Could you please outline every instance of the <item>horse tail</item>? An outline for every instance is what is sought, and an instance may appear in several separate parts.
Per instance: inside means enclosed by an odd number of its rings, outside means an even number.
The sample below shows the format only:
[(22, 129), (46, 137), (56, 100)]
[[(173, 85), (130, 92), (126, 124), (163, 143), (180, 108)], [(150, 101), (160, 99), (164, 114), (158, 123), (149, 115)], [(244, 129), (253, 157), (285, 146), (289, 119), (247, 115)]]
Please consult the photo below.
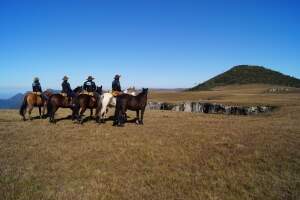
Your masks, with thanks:
[(20, 115), (24, 117), (24, 111), (26, 110), (28, 102), (27, 104), (27, 95), (25, 95), (21, 106), (19, 112)]

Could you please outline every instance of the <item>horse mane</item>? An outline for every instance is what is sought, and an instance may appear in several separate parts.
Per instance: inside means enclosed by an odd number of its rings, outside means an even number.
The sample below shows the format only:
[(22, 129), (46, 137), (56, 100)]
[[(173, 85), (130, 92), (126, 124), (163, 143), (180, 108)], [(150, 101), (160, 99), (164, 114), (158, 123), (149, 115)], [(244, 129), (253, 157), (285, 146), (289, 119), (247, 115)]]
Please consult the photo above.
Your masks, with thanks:
[(78, 92), (82, 91), (83, 90), (82, 86), (77, 86), (74, 90), (73, 88), (73, 92), (77, 93)]

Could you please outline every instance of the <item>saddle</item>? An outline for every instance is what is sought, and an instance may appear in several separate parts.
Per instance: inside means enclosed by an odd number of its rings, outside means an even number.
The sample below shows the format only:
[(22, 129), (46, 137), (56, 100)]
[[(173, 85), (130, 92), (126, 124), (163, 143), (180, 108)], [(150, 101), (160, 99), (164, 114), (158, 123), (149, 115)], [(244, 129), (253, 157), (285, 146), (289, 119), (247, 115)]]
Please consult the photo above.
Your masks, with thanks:
[(68, 93), (65, 93), (61, 92), (60, 95), (61, 95), (65, 98), (64, 99), (65, 104), (69, 104), (69, 106), (72, 102), (72, 97), (70, 97), (66, 94)]
[(115, 97), (116, 97), (122, 94), (122, 92), (116, 91), (112, 91), (111, 94)]
[(41, 96), (42, 93), (40, 92), (31, 92), (36, 95)]
[(85, 94), (90, 96), (94, 96), (94, 92), (83, 91), (81, 94)]

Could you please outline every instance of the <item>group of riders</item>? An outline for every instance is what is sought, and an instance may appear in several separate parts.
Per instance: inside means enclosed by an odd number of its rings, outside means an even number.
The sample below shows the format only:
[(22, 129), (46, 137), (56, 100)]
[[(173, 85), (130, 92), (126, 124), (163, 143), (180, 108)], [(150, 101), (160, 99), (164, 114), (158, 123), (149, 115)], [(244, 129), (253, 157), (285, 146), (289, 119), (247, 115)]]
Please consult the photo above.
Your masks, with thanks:
[[(75, 94), (71, 87), (69, 81), (68, 83), (69, 77), (65, 76), (62, 78), (63, 81), (61, 85), (62, 88), (61, 93), (65, 94), (68, 98), (72, 98), (71, 99), (75, 97)], [(88, 77), (84, 83), (82, 88), (87, 94), (91, 94), (97, 91), (97, 87), (94, 81), (92, 80), (96, 79), (91, 76), (88, 76)], [(112, 92), (113, 96), (117, 96), (121, 94), (122, 92), (121, 88), (120, 79), (121, 75), (118, 74), (114, 76), (114, 80), (112, 82)], [(38, 77), (35, 77), (32, 84), (32, 91), (37, 94), (41, 95), (41, 97), (45, 100), (49, 99), (48, 98), (47, 96), (43, 94), (41, 85)]]
[[(40, 78), (35, 77), (32, 86), (33, 92), (26, 95), (20, 108), (20, 115), (23, 116), (23, 120), (26, 120), (26, 111), (28, 106), (29, 117), (31, 120), (31, 112), (34, 106), (38, 106), (39, 108), (40, 117), (45, 116), (49, 117), (50, 122), (55, 122), (54, 116), (58, 108), (70, 108), (72, 111), (72, 119), (76, 119), (82, 123), (83, 121), (82, 116), (86, 109), (91, 109), (91, 115), (93, 117), (92, 110), (96, 108), (96, 121), (101, 122), (106, 116), (108, 106), (109, 107), (115, 107), (115, 118), (114, 124), (120, 125), (125, 122), (127, 118), (126, 111), (127, 109), (136, 111), (138, 121), (138, 125), (143, 123), (143, 117), (147, 101), (148, 88), (143, 88), (139, 94), (135, 94), (134, 88), (130, 93), (128, 89), (126, 91), (122, 92), (120, 81), (121, 76), (117, 74), (112, 82), (111, 94), (110, 92), (102, 93), (102, 87), (97, 87), (92, 76), (88, 76), (83, 85), (72, 90), (67, 76), (63, 77), (61, 86), (62, 88), (60, 94), (53, 94), (49, 91), (43, 92), (39, 79)], [(45, 108), (47, 108), (47, 115), (44, 115)], [(41, 108), (43, 108), (43, 115), (41, 115)], [(139, 117), (139, 111), (141, 111), (141, 115)], [(38, 95), (41, 98), (37, 98)]]

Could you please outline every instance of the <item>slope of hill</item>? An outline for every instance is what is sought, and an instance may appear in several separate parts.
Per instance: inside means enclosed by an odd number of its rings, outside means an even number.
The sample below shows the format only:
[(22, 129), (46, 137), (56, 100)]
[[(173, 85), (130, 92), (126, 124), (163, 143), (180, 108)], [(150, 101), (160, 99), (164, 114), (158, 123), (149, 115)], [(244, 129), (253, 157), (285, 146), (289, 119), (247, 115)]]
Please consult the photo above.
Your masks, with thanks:
[(284, 86), (295, 87), (300, 87), (300, 80), (296, 78), (283, 74), (279, 72), (268, 69), (261, 66), (238, 65), (225, 72), (194, 87), (189, 89), (190, 91), (201, 90), (208, 90), (218, 86), (223, 86), (237, 84), (252, 84), (256, 83), (263, 84), (268, 84)]
[(12, 109), (19, 108), (21, 104), (24, 97), (25, 96), (21, 93), (19, 93), (17, 94), (12, 97), (8, 99), (0, 99), (0, 109)]

